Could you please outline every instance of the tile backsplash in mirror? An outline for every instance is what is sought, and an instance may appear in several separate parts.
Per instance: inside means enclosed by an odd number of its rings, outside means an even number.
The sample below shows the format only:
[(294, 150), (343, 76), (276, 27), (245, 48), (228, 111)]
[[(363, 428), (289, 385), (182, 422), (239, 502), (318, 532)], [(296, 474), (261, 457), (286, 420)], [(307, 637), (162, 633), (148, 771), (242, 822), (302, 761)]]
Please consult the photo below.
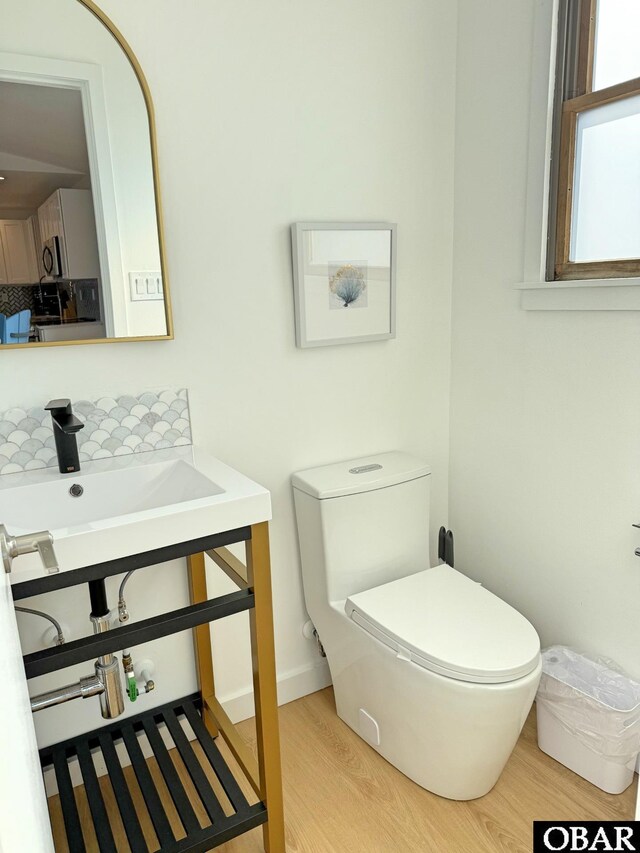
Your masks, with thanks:
[(8, 316), (19, 312), (23, 310), (34, 310), (34, 299), (33, 295), (34, 287), (22, 286), (0, 285), (0, 312)]
[[(192, 443), (187, 389), (181, 389), (101, 398), (94, 402), (80, 399), (72, 401), (74, 413), (86, 424), (77, 435), (80, 462), (149, 451), (173, 446), (188, 445)], [(42, 407), (19, 408), (15, 407), (0, 413), (0, 475), (58, 466), (50, 413), (44, 410), (45, 399)]]

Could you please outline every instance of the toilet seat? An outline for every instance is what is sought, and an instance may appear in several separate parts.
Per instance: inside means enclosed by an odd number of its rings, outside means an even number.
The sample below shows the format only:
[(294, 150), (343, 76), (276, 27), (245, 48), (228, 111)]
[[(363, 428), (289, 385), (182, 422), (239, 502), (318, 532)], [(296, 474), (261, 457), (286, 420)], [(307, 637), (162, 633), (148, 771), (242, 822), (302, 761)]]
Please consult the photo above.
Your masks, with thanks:
[(540, 641), (534, 628), (520, 613), (492, 593), (447, 565), (440, 565), (351, 596), (346, 600), (345, 609), (347, 616), (403, 658), (431, 671), (460, 681), (480, 683), (508, 683), (530, 674), (539, 665)]

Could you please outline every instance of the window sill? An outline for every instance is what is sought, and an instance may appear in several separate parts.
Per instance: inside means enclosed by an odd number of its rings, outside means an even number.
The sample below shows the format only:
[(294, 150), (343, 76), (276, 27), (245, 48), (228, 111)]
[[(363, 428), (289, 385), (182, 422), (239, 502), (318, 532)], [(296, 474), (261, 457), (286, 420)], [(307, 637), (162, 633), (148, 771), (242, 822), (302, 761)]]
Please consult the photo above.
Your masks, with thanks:
[(579, 281), (539, 282), (526, 282), (515, 285), (515, 289), (521, 292), (521, 306), (524, 310), (547, 311), (559, 310), (564, 311), (578, 310), (583, 311), (640, 311), (640, 278), (624, 278), (622, 279), (602, 279)]

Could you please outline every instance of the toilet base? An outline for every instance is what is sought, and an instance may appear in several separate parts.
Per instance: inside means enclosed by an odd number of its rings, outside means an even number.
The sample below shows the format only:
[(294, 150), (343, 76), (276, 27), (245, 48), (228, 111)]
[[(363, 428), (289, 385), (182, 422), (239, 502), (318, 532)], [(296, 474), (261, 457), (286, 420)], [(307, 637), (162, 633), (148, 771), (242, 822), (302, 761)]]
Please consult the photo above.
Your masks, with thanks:
[(459, 681), (438, 675), (399, 657), (390, 649), (354, 624), (350, 622), (349, 639), (327, 653), (333, 679), (337, 712), (341, 719), (389, 762), (420, 786), (440, 796), (455, 800), (475, 799), (488, 793), (496, 783), (515, 745), (534, 700), (541, 672), (541, 663), (528, 676), (503, 684), (482, 684)]

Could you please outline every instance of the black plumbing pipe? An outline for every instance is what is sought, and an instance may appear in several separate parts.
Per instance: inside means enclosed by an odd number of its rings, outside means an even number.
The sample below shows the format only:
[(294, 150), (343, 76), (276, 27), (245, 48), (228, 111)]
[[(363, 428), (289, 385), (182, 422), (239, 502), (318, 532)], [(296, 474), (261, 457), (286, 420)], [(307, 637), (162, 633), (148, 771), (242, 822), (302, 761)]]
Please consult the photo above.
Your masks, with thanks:
[(91, 616), (96, 618), (106, 616), (109, 611), (107, 600), (106, 588), (104, 578), (88, 581), (91, 606)]

